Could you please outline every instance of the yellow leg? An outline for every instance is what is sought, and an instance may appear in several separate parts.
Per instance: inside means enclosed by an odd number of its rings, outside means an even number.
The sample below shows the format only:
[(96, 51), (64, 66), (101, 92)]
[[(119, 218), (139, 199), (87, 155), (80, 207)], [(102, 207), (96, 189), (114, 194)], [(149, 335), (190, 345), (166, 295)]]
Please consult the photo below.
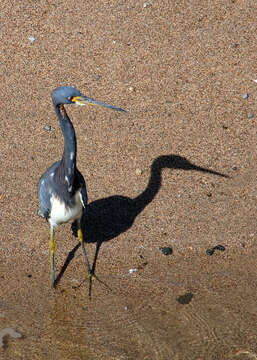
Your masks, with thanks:
[(83, 237), (83, 233), (81, 227), (80, 222), (78, 222), (78, 228), (77, 232), (78, 238), (81, 244), (84, 240)]
[(54, 233), (53, 228), (54, 227), (50, 226), (50, 239), (49, 243), (50, 257), (51, 275), (51, 284), (54, 289), (55, 277), (55, 272), (54, 255), (55, 248), (54, 237)]
[(81, 227), (80, 221), (78, 219), (77, 224), (77, 228), (78, 228), (77, 232), (78, 238), (81, 244), (83, 256), (84, 256), (85, 262), (87, 269), (88, 273), (88, 277), (92, 280), (95, 278), (92, 275), (88, 259), (85, 248), (84, 241), (83, 233)]

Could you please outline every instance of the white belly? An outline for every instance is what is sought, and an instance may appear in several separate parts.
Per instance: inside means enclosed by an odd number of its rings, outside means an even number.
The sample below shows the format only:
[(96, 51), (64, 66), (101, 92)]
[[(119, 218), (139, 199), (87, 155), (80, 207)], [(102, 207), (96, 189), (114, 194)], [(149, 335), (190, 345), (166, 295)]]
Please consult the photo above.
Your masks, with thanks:
[(73, 221), (80, 218), (82, 214), (82, 210), (83, 206), (81, 201), (81, 197), (79, 192), (78, 191), (75, 195), (75, 203), (73, 207), (71, 208), (66, 208), (64, 202), (63, 202), (57, 197), (53, 195), (51, 199), (51, 210), (49, 220), (50, 224), (54, 227), (58, 226), (59, 224), (64, 223), (71, 221)]

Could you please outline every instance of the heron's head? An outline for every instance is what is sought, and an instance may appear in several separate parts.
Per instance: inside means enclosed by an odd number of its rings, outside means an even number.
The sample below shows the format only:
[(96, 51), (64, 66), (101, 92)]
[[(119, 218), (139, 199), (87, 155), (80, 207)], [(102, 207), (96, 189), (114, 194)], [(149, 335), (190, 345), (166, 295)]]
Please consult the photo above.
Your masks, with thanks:
[(68, 86), (62, 86), (57, 88), (52, 91), (52, 100), (54, 104), (54, 105), (69, 104), (73, 104), (76, 102), (72, 101), (72, 100), (81, 96), (81, 92), (74, 87)]
[(85, 96), (81, 94), (79, 90), (78, 90), (74, 87), (66, 86), (62, 86), (57, 88), (52, 92), (52, 100), (54, 105), (58, 105), (65, 104), (67, 105), (72, 104), (82, 105), (81, 106), (89, 104), (90, 105), (96, 105), (108, 108), (114, 110), (122, 112), (126, 111), (122, 109), (108, 104), (101, 101), (95, 100), (91, 98)]

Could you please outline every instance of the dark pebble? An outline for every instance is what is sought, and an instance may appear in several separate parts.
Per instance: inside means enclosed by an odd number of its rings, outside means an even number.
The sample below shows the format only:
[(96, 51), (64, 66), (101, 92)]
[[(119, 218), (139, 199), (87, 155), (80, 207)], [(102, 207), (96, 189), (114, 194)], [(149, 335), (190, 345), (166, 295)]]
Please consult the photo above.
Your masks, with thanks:
[(214, 251), (217, 250), (221, 251), (225, 251), (225, 247), (222, 245), (218, 245), (216, 246), (215, 246), (211, 248), (206, 250), (206, 254), (210, 256), (213, 255)]
[(237, 171), (237, 167), (235, 165), (234, 167), (233, 165), (232, 170)]
[(185, 294), (181, 296), (180, 296), (176, 299), (179, 303), (185, 305), (185, 304), (189, 304), (191, 301), (193, 297), (193, 294), (189, 292)]
[(207, 249), (206, 252), (206, 254), (210, 256), (213, 255), (214, 251), (214, 250), (212, 247), (211, 249)]
[(44, 128), (45, 131), (51, 131), (51, 126), (50, 125), (46, 125)]
[(209, 197), (212, 197), (212, 193), (207, 193), (208, 198)]
[(171, 255), (172, 253), (173, 252), (171, 247), (160, 247), (159, 250), (161, 250), (164, 255)]
[(30, 278), (33, 276), (30, 274), (28, 274), (27, 277)]
[(220, 251), (225, 251), (225, 247), (221, 245), (218, 245), (213, 248), (215, 251), (216, 249)]
[(97, 81), (99, 81), (101, 79), (101, 75), (95, 74), (94, 73), (93, 78)]
[(249, 97), (248, 93), (244, 93), (242, 96), (243, 99), (247, 99)]

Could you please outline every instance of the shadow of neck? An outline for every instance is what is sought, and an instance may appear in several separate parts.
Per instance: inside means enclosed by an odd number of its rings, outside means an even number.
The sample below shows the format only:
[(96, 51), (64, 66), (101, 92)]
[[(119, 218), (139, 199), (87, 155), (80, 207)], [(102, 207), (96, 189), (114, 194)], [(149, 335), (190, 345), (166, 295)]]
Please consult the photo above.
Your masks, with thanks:
[(158, 192), (161, 186), (162, 177), (161, 179), (162, 168), (157, 160), (155, 160), (152, 165), (151, 167), (151, 171), (149, 180), (146, 189), (140, 194), (137, 197), (133, 199), (133, 201), (135, 208), (135, 216), (136, 216), (141, 212), (142, 212), (147, 205), (154, 199)]
[(193, 164), (185, 158), (177, 155), (164, 155), (160, 156), (154, 160), (151, 166), (151, 171), (149, 180), (146, 189), (139, 195), (135, 198), (133, 200), (135, 208), (135, 215), (137, 215), (154, 199), (158, 192), (161, 186), (162, 180), (162, 169), (168, 168), (169, 169), (175, 169), (195, 171), (204, 173), (208, 173), (214, 175), (227, 178), (228, 176), (210, 169), (204, 168)]

